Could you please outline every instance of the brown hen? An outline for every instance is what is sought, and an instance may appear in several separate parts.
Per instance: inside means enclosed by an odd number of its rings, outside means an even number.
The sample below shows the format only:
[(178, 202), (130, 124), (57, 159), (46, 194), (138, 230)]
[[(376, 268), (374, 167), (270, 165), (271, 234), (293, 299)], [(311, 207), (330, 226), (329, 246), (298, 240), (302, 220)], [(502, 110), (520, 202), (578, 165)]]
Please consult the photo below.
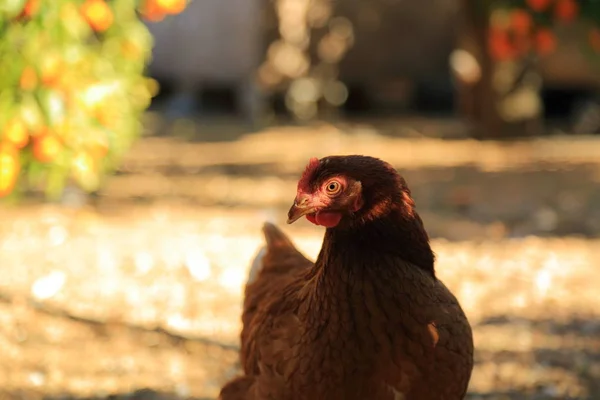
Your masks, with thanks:
[(263, 227), (267, 245), (255, 260), (246, 289), (244, 302), (241, 359), (244, 374), (226, 384), (219, 395), (221, 400), (366, 400), (370, 399), (393, 400), (451, 400), (464, 398), (473, 366), (473, 344), (471, 328), (456, 298), (435, 275), (434, 256), (429, 244), (429, 239), (404, 180), (390, 165), (378, 159), (364, 156), (333, 156), (320, 159), (312, 158), (298, 184), (296, 199), (288, 214), (288, 224), (304, 216), (313, 223), (327, 227), (321, 251), (314, 264), (302, 255), (277, 227), (268, 223)]

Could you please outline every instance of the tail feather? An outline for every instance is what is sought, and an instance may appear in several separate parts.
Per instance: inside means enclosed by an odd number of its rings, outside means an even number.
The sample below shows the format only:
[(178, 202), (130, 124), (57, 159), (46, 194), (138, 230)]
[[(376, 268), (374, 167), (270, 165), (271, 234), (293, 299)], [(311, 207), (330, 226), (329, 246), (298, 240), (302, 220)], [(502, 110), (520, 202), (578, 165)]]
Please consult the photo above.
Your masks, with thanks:
[(264, 246), (260, 248), (258, 253), (252, 261), (251, 266), (248, 277), (247, 284), (253, 283), (257, 278), (264, 265), (263, 261), (265, 254), (266, 256), (267, 248), (268, 247)]
[(265, 239), (266, 245), (260, 248), (257, 254), (252, 261), (248, 277), (247, 284), (250, 284), (256, 281), (265, 267), (265, 260), (268, 265), (268, 270), (272, 272), (281, 273), (286, 273), (293, 269), (300, 267), (305, 267), (312, 264), (296, 249), (293, 243), (285, 233), (275, 225), (269, 222), (265, 222), (263, 226), (263, 232)]
[(267, 245), (267, 249), (271, 250), (278, 247), (290, 247), (295, 249), (294, 245), (288, 237), (275, 225), (269, 222), (265, 222), (263, 226), (263, 231)]

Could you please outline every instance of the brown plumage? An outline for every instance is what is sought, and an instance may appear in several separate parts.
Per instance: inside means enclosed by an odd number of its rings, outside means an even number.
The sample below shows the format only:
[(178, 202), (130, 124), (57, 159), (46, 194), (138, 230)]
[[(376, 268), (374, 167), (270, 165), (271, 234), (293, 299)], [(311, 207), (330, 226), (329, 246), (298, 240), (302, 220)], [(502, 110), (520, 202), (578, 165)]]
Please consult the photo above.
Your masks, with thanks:
[(244, 303), (241, 358), (244, 374), (225, 385), (219, 398), (223, 400), (366, 400), (370, 399), (393, 400), (451, 400), (464, 398), (473, 365), (473, 345), (471, 328), (457, 300), (435, 275), (434, 258), (427, 235), (404, 180), (389, 164), (375, 158), (362, 156), (333, 156), (317, 160), (312, 158), (298, 185), (297, 196), (288, 215), (288, 224), (304, 216), (313, 223), (327, 227), (321, 251), (314, 264), (297, 251), (291, 242), (276, 226), (268, 223), (263, 227), (267, 245), (255, 261), (246, 290)]

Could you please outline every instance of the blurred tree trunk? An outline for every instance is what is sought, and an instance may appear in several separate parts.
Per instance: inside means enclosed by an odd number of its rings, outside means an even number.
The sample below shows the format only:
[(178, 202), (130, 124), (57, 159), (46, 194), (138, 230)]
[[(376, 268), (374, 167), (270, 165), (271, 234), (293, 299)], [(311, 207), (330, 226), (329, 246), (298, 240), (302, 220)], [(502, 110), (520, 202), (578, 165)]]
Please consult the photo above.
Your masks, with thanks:
[(531, 70), (531, 63), (523, 63), (523, 69), (519, 72), (512, 72), (513, 83), (505, 90), (499, 90), (494, 84), (494, 78), (500, 65), (490, 55), (487, 49), (490, 16), (489, 11), (489, 2), (484, 0), (461, 0), (462, 12), (462, 19), (458, 34), (458, 48), (470, 53), (477, 61), (479, 69), (478, 79), (472, 81), (457, 79), (456, 103), (459, 115), (464, 118), (472, 124), (472, 136), (481, 139), (526, 136), (536, 135), (540, 133), (541, 122), (539, 110), (509, 121), (501, 113), (501, 108), (506, 106), (505, 102), (517, 103), (516, 97), (527, 91), (526, 95), (535, 102), (540, 103), (539, 90), (529, 85), (524, 85), (525, 78), (537, 73)]
[(479, 138), (496, 136), (500, 129), (501, 119), (495, 105), (496, 98), (492, 83), (494, 68), (494, 62), (486, 51), (487, 35), (489, 19), (486, 7), (481, 0), (462, 0), (462, 16), (458, 36), (458, 48), (462, 49), (473, 55), (478, 62), (480, 70), (479, 80), (472, 82), (468, 82), (461, 79), (457, 80), (457, 102), (459, 114), (473, 124), (474, 135)]

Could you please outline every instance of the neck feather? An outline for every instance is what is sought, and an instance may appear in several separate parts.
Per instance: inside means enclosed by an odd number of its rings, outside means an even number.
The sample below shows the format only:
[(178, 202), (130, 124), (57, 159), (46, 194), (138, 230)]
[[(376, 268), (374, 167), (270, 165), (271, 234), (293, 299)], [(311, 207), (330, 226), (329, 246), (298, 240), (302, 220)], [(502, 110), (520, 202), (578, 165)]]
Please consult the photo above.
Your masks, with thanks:
[(385, 259), (397, 258), (401, 266), (418, 268), (435, 277), (434, 262), (435, 258), (429, 243), (429, 239), (419, 215), (415, 212), (408, 214), (399, 209), (392, 210), (384, 217), (366, 221), (348, 228), (337, 228), (327, 229), (316, 267), (326, 268), (328, 264), (337, 263), (349, 268), (357, 267), (359, 265), (367, 265), (371, 268), (376, 268), (380, 265), (386, 265), (380, 262)]

